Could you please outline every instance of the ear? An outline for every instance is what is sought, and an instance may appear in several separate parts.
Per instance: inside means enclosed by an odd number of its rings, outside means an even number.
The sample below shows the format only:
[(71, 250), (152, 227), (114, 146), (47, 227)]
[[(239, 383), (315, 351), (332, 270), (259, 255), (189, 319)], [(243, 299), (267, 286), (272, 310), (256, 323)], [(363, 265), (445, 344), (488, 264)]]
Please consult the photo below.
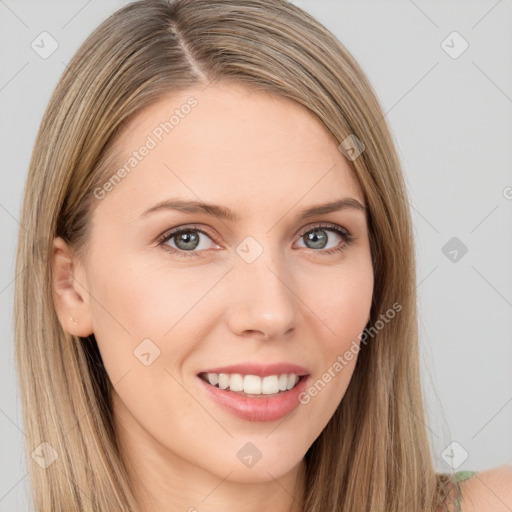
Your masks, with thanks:
[(53, 241), (52, 265), (53, 271), (52, 275), (53, 299), (57, 315), (64, 331), (76, 336), (85, 337), (93, 333), (90, 305), (90, 298), (87, 288), (86, 275), (83, 268), (75, 258), (71, 249), (61, 237), (56, 237)]

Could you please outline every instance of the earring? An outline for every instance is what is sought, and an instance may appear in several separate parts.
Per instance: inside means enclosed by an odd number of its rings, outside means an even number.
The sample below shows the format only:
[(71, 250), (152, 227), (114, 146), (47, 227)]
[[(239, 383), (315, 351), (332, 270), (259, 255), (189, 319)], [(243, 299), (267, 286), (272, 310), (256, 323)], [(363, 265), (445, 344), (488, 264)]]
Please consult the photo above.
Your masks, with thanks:
[(71, 316), (69, 317), (71, 321), (72, 321), (74, 325), (78, 325), (78, 321), (72, 317)]

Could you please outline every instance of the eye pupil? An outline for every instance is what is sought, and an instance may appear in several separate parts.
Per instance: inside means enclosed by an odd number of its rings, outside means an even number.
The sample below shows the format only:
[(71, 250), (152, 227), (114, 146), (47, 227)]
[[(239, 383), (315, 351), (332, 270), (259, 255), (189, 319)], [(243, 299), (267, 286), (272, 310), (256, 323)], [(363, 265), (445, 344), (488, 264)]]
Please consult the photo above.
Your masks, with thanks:
[(327, 237), (324, 229), (318, 228), (309, 232), (306, 236), (308, 242), (313, 242), (314, 248), (318, 248), (322, 249), (326, 245), (327, 241)]
[[(176, 245), (181, 249), (185, 250), (196, 249), (199, 239), (198, 234), (192, 231), (188, 231), (178, 234), (176, 240)], [(184, 245), (180, 242), (185, 242)], [(191, 244), (192, 246), (188, 245)]]

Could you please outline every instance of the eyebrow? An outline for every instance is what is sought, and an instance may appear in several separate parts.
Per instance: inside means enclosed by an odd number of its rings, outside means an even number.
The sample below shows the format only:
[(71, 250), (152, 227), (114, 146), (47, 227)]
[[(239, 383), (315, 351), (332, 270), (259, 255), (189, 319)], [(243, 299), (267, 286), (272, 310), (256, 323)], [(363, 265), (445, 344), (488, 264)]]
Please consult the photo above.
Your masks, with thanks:
[[(239, 216), (233, 211), (226, 207), (218, 205), (197, 201), (189, 201), (176, 198), (172, 198), (160, 202), (146, 210), (142, 213), (141, 218), (146, 217), (152, 213), (164, 210), (175, 210), (187, 213), (201, 213), (225, 220), (231, 221), (235, 221), (239, 220)], [(299, 214), (298, 218), (303, 219), (318, 215), (344, 210), (353, 210), (365, 212), (367, 207), (354, 197), (346, 197), (328, 203), (315, 205), (304, 210)]]

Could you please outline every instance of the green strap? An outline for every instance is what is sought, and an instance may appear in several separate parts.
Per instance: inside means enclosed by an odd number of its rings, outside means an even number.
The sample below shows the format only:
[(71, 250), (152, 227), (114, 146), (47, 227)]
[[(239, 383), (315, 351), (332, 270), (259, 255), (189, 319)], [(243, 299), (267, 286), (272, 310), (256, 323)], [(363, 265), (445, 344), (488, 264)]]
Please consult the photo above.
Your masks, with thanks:
[(463, 470), (453, 474), (454, 480), (456, 484), (457, 490), (457, 495), (454, 500), (455, 507), (456, 507), (454, 512), (461, 512), (460, 500), (462, 499), (461, 491), (460, 487), (460, 483), (468, 479), (476, 474), (476, 472), (467, 470)]

